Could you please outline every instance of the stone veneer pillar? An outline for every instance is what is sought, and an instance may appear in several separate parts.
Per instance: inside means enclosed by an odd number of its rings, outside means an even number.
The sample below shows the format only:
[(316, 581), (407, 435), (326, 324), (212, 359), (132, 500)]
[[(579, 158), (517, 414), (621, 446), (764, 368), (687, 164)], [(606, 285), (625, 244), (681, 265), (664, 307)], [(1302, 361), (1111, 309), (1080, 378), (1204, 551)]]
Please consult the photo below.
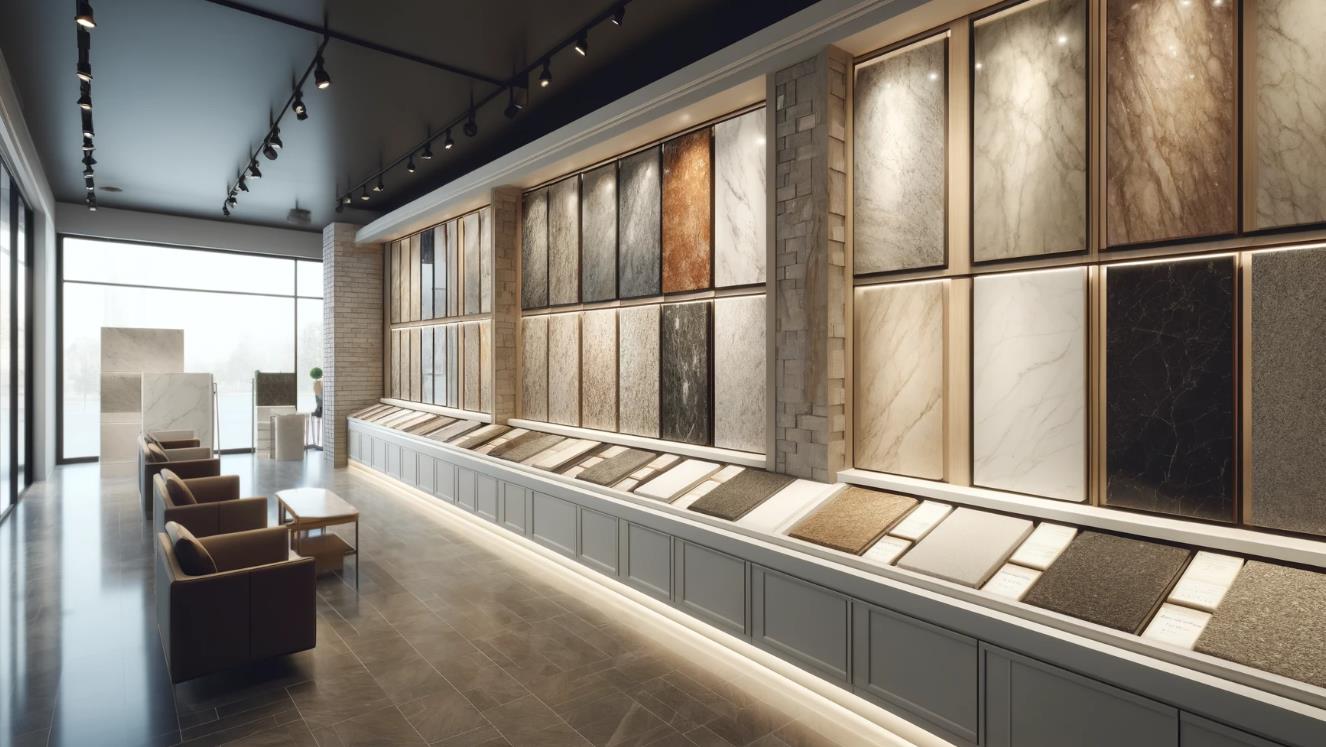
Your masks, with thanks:
[(848, 276), (847, 271), (847, 87), (852, 57), (831, 46), (813, 58), (775, 73), (772, 101), (775, 108), (775, 260), (775, 465), (778, 472), (823, 481), (833, 481), (846, 460), (846, 389)]
[(493, 415), (495, 423), (503, 423), (516, 416), (517, 367), (517, 330), (520, 313), (518, 290), (518, 260), (520, 253), (521, 227), (521, 190), (517, 187), (500, 187), (491, 191), (491, 205), (493, 225), (492, 322), (492, 359)]
[(323, 228), (324, 311), (323, 400), (322, 439), (325, 459), (338, 468), (347, 465), (348, 451), (346, 415), (375, 403), (383, 394), (384, 351), (383, 346), (383, 259), (380, 245), (355, 246), (354, 239), (357, 226), (344, 223), (332, 223)]

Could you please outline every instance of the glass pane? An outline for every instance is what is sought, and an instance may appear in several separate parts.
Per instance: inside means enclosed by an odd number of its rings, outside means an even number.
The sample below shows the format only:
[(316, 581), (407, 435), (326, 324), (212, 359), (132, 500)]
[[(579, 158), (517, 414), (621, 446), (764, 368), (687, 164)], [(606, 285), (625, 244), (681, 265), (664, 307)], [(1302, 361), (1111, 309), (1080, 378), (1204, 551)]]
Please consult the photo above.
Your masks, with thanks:
[(0, 264), (0, 508), (10, 505), (14, 499), (12, 484), (13, 467), (11, 426), (14, 418), (13, 403), (11, 390), (12, 372), (11, 348), (13, 336), (11, 327), (13, 302), (13, 258), (17, 228), (17, 193), (9, 178), (5, 177), (0, 188), (0, 200), (4, 206), (0, 218)]
[(72, 238), (64, 240), (64, 279), (207, 290), (218, 290), (291, 295), (294, 289), (295, 262), (285, 258), (266, 257), (214, 251), (155, 246)]
[(298, 326), (296, 376), (298, 397), (298, 411), (303, 412), (313, 412), (316, 408), (313, 381), (310, 375), (311, 368), (323, 366), (323, 301), (319, 299), (298, 299), (297, 304), (297, 316)]
[(297, 293), (301, 297), (322, 298), (324, 294), (323, 265), (320, 261), (313, 261), (297, 260), (296, 265)]
[(16, 488), (15, 499), (30, 482), (27, 471), (29, 442), (27, 430), (29, 426), (27, 414), (28, 394), (27, 372), (28, 368), (28, 266), (29, 228), (30, 212), (20, 203), (18, 230), (14, 251), (16, 267), (15, 280), (16, 308), (16, 397), (15, 404), (16, 430)]

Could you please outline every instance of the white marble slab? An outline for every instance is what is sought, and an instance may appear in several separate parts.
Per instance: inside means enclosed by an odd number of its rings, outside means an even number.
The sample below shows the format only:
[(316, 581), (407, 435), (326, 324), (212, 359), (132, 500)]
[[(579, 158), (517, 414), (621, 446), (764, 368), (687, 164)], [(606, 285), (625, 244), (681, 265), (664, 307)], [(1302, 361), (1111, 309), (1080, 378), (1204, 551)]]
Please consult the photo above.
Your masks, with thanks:
[(854, 436), (855, 463), (858, 468), (936, 480), (944, 478), (944, 295), (946, 281), (927, 281), (857, 288), (855, 295), (855, 361)]
[(1179, 648), (1191, 650), (1212, 618), (1210, 613), (1172, 604), (1162, 604), (1156, 615), (1142, 634), (1143, 638), (1168, 644)]
[(987, 581), (982, 590), (1001, 597), (1020, 601), (1040, 577), (1043, 572), (1018, 565), (1007, 563)]
[(493, 240), (492, 211), (490, 206), (479, 209), (480, 231), (480, 291), (481, 313), (490, 313), (492, 309), (492, 288)]
[(183, 330), (172, 329), (101, 327), (100, 372), (105, 373), (164, 373), (179, 372), (183, 370), (184, 349)]
[(100, 426), (100, 460), (104, 463), (126, 462), (135, 463), (138, 457), (137, 438), (141, 431), (141, 424), (137, 422), (107, 422), (103, 420)]
[(1041, 523), (1023, 543), (1011, 557), (1009, 561), (1028, 568), (1046, 571), (1073, 540), (1078, 531), (1076, 527), (1047, 523)]
[(579, 313), (551, 314), (548, 319), (548, 422), (573, 426), (580, 426), (581, 390), (580, 370), (581, 336)]
[(103, 415), (110, 413), (141, 413), (141, 373), (103, 373), (100, 377), (100, 410)]
[(763, 283), (766, 276), (767, 197), (766, 192), (767, 151), (766, 110), (761, 108), (714, 125), (714, 282), (717, 287)]
[(201, 373), (144, 373), (142, 380), (143, 430), (149, 432), (182, 429), (193, 430), (202, 447), (213, 448), (213, 379), (211, 374)]
[(973, 385), (973, 480), (979, 486), (1078, 502), (1086, 500), (1087, 450), (1087, 268), (1070, 268), (979, 277), (973, 282)]
[(1218, 607), (1244, 565), (1243, 558), (1204, 551), (1198, 551), (1168, 597), (1169, 602), (1213, 613)]
[(719, 470), (721, 465), (700, 460), (688, 459), (635, 489), (635, 494), (657, 500), (668, 502), (691, 489)]
[(914, 542), (922, 538), (928, 533), (953, 510), (953, 506), (935, 501), (924, 501), (915, 508), (888, 533), (891, 535)]
[(761, 503), (738, 520), (737, 525), (751, 530), (775, 534), (780, 534), (808, 514), (839, 489), (837, 484), (827, 484), (809, 480), (797, 479)]
[(718, 447), (765, 454), (767, 429), (766, 348), (767, 309), (766, 295), (714, 299), (714, 445)]
[(672, 505), (678, 509), (688, 509), (694, 503), (721, 485), (721, 482), (710, 478), (692, 489), (684, 495), (672, 501)]
[(478, 411), (482, 409), (481, 394), (482, 371), (481, 366), (481, 335), (478, 322), (467, 322), (462, 325), (463, 373), (463, 390), (462, 407), (467, 410)]

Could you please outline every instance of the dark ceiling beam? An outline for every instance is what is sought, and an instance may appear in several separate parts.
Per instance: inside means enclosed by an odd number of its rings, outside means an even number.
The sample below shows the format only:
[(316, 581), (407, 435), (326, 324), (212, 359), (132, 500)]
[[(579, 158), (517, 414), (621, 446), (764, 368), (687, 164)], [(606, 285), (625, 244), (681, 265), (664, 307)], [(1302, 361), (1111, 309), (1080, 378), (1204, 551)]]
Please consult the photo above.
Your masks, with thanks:
[(267, 20), (297, 28), (373, 51), (431, 67), (478, 81), (497, 86), (506, 86), (508, 81), (470, 70), (451, 64), (430, 59), (408, 52), (385, 46), (379, 43), (326, 27), (310, 23), (231, 0), (205, 0), (210, 3), (253, 15)]

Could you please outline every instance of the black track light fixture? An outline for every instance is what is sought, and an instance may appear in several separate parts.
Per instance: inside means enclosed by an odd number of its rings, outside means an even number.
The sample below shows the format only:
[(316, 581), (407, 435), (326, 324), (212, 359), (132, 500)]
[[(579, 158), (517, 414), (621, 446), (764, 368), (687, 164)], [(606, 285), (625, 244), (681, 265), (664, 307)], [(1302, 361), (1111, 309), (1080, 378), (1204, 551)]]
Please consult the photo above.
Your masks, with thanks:
[(83, 140), (82, 149), (84, 152), (91, 153), (94, 149), (94, 144), (92, 138), (85, 136)]
[(243, 176), (241, 176), (237, 184), (238, 189), (243, 192), (249, 192), (250, 190), (246, 183), (246, 178)]
[(276, 149), (269, 143), (265, 143), (261, 152), (268, 160), (275, 161), (279, 155)]
[(420, 154), (420, 158), (425, 161), (433, 159), (434, 155), (431, 146), (431, 141), (425, 143), (423, 150)]
[(84, 138), (90, 139), (95, 137), (95, 133), (92, 120), (91, 114), (85, 111), (82, 117), (82, 131)]
[(382, 175), (379, 174), (377, 182), (373, 187), (373, 191), (377, 193), (385, 192), (385, 187)]
[(82, 174), (86, 177), (90, 177), (94, 176), (94, 171), (91, 165), (85, 165), (85, 167)]
[(86, 191), (90, 193), (94, 192), (95, 186), (94, 177), (89, 176), (85, 178), (85, 187)]
[[(450, 128), (447, 129), (445, 138), (443, 148), (444, 146), (444, 150), (450, 150), (454, 147), (455, 143), (453, 137), (452, 137)], [(477, 133), (477, 127), (476, 130)]]
[(283, 142), (280, 137), (280, 131), (279, 126), (274, 126), (271, 134), (268, 139), (268, 145), (274, 149), (280, 151), (283, 147)]
[(231, 211), (229, 209), (228, 205), (223, 205), (222, 212), (224, 217), (228, 217), (231, 215)]
[(518, 104), (515, 97), (515, 88), (509, 88), (509, 99), (508, 104), (505, 108), (503, 114), (509, 119), (514, 119), (519, 113), (523, 107)]
[(302, 91), (296, 90), (292, 104), (292, 110), (295, 114), (298, 121), (304, 121), (308, 119), (308, 115), (307, 108), (302, 98)]
[(408, 159), (407, 166), (407, 172), (412, 174), (416, 172), (416, 168), (414, 160), (413, 154), (411, 154)]
[(76, 23), (81, 27), (85, 29), (93, 29), (97, 26), (91, 4), (88, 0), (78, 0), (76, 11)]
[(625, 2), (615, 7), (610, 18), (612, 23), (617, 26), (622, 26), (624, 23), (624, 19), (626, 11)]
[(588, 30), (584, 30), (579, 35), (573, 47), (576, 52), (582, 56), (587, 56), (589, 49)]
[(348, 193), (341, 198), (341, 204), (348, 205), (352, 203), (352, 198)]
[(94, 166), (98, 163), (90, 152), (84, 155), (82, 162), (84, 165), (89, 167)]
[(85, 202), (90, 212), (95, 212), (97, 209), (97, 202), (95, 194), (89, 194), (86, 199)]
[(550, 68), (550, 60), (545, 59), (542, 71), (539, 77), (539, 83), (540, 87), (545, 88), (551, 84), (552, 80), (552, 76)]
[(248, 177), (255, 179), (262, 179), (262, 173), (256, 161), (252, 161), (248, 168)]
[(90, 61), (90, 47), (91, 39), (90, 35), (86, 29), (80, 26), (77, 30), (77, 37), (78, 59), (76, 70), (77, 77), (82, 81), (86, 83), (93, 81), (93, 76)]
[(235, 207), (237, 204), (237, 200), (233, 193), (228, 196), (226, 201), (226, 205), (230, 207)]
[(463, 128), (463, 132), (469, 137), (475, 137), (478, 133), (478, 129), (473, 102), (470, 110)]
[(76, 73), (78, 78), (85, 83), (93, 81), (93, 76), (90, 64), (81, 60), (78, 64)]
[(362, 190), (360, 200), (366, 202), (370, 200), (370, 196), (368, 192), (366, 185)]
[(80, 82), (80, 95), (77, 102), (79, 107), (84, 111), (92, 111), (93, 105), (90, 92), (90, 85), (86, 82)]
[(324, 90), (330, 87), (332, 83), (332, 79), (325, 69), (323, 57), (320, 53), (316, 58), (315, 63), (314, 77), (316, 87), (320, 90)]

